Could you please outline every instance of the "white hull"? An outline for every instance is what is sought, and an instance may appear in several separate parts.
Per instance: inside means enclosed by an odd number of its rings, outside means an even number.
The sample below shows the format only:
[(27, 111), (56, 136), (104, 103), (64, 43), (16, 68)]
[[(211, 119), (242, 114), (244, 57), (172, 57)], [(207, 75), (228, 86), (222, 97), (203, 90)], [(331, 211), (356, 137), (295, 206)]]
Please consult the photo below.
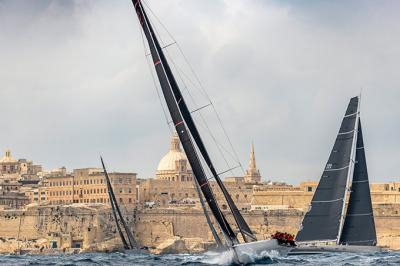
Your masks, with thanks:
[(317, 254), (337, 252), (360, 253), (371, 253), (378, 252), (382, 251), (382, 248), (377, 246), (367, 246), (345, 245), (322, 245), (324, 244), (317, 245), (319, 244), (311, 245), (304, 245), (297, 243), (298, 245), (296, 248), (291, 251), (290, 251), (289, 255), (298, 255)]
[(271, 256), (286, 256), (293, 248), (291, 247), (279, 245), (277, 239), (271, 239), (267, 240), (264, 240), (253, 242), (234, 245), (233, 249), (235, 253), (235, 262), (242, 264), (253, 263), (256, 259), (260, 259), (264, 257)]

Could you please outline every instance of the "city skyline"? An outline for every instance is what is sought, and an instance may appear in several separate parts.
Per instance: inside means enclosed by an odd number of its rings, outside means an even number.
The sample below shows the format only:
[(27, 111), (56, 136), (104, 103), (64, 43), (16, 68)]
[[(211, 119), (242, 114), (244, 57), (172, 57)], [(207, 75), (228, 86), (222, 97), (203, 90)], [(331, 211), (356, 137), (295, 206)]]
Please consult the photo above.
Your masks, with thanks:
[[(349, 9), (327, 1), (308, 4), (276, 1), (228, 1), (170, 1), (147, 1), (178, 41), (196, 70), (216, 106), (242, 162), (243, 168), (247, 167), (251, 141), (254, 141), (257, 164), (263, 178), (295, 183), (309, 179), (318, 180), (326, 163), (347, 104), (350, 98), (362, 92), (361, 115), (363, 122), (367, 158), (371, 182), (392, 181), (399, 176), (396, 163), (400, 155), (399, 125), (400, 108), (397, 104), (400, 94), (396, 70), (400, 57), (400, 49), (397, 44), (400, 23), (393, 6), (397, 2), (385, 3), (351, 1), (350, 5), (357, 3), (358, 13), (354, 14)], [(110, 170), (137, 172), (140, 178), (154, 177), (158, 162), (168, 150), (170, 137), (144, 56), (139, 27), (130, 1), (117, 1), (112, 5), (106, 1), (69, 2), (55, 1), (39, 1), (23, 3), (15, 1), (1, 1), (0, 6), (0, 48), (5, 55), (0, 64), (2, 87), (0, 91), (0, 111), (3, 116), (3, 129), (0, 134), (0, 150), (10, 148), (15, 158), (28, 158), (48, 169), (65, 166), (70, 170), (83, 167), (100, 167), (99, 154), (103, 155)]]

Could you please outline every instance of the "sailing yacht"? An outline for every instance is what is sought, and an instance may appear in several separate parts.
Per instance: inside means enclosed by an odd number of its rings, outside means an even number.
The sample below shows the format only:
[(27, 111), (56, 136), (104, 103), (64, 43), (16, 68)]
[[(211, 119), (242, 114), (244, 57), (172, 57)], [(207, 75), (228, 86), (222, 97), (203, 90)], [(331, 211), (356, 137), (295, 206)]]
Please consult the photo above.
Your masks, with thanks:
[(360, 97), (355, 97), (350, 100), (333, 148), (309, 207), (296, 238), (297, 248), (290, 254), (304, 254), (326, 252), (373, 252), (381, 250), (376, 246), (377, 240), (371, 199), (360, 115)]
[(124, 218), (120, 209), (113, 190), (109, 176), (107, 171), (102, 157), (100, 157), (101, 163), (103, 168), (105, 180), (107, 185), (107, 189), (109, 197), (109, 200), (114, 218), (116, 225), (117, 230), (121, 239), (124, 249), (127, 250), (138, 249), (138, 244), (135, 239), (129, 227)]
[[(188, 159), (197, 183), (204, 198), (220, 230), (224, 240), (224, 246), (233, 252), (234, 256), (234, 260), (238, 263), (247, 263), (252, 261), (250, 256), (254, 255), (263, 256), (266, 252), (274, 250), (282, 254), (286, 254), (291, 250), (290, 246), (282, 244), (276, 239), (263, 240), (258, 241), (236, 206), (218, 174), (209, 155), (183, 96), (161, 47), (152, 25), (140, 0), (132, 0), (135, 10), (149, 47), (151, 56), (164, 98), (172, 121)], [(228, 205), (237, 227), (245, 243), (240, 243), (235, 231), (222, 211), (216, 199), (205, 170), (209, 170), (223, 194)], [(200, 158), (204, 160), (205, 164), (203, 167)], [(214, 231), (212, 223), (209, 223), (210, 228)]]

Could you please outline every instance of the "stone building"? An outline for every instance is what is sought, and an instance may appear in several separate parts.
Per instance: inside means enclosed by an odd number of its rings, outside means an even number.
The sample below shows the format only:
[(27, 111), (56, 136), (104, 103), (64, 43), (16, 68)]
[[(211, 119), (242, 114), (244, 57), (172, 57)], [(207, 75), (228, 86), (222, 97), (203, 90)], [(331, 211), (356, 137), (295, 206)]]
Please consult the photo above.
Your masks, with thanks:
[[(94, 203), (108, 203), (109, 199), (107, 187), (102, 169), (96, 168), (85, 168), (81, 169), (76, 169), (71, 173), (60, 174), (59, 172), (53, 176), (47, 176), (43, 182), (43, 187), (45, 188), (46, 202), (50, 204)], [(117, 200), (125, 206), (133, 207), (136, 203), (136, 173), (127, 173), (111, 172), (109, 175)]]
[(161, 180), (166, 180), (174, 182), (188, 182), (186, 181), (193, 182), (193, 173), (189, 163), (188, 162), (186, 155), (182, 150), (180, 146), (180, 143), (178, 135), (175, 132), (171, 140), (171, 146), (169, 151), (160, 161), (157, 168), (156, 173), (156, 179)]
[(24, 206), (30, 202), (28, 197), (23, 193), (21, 191), (22, 184), (19, 182), (15, 180), (11, 179), (4, 179), (4, 178), (0, 180), (0, 205), (4, 208), (20, 208)]
[(9, 149), (7, 149), (4, 156), (0, 160), (0, 175), (11, 177), (18, 179), (33, 179), (37, 178), (37, 174), (42, 171), (42, 165), (34, 165), (32, 161), (24, 159), (17, 160), (13, 158)]
[[(156, 178), (144, 179), (138, 181), (137, 192), (137, 200), (140, 206), (144, 207), (149, 205), (159, 207), (168, 207), (187, 206), (195, 204), (198, 208), (199, 197), (194, 186), (194, 176), (185, 154), (180, 147), (179, 137), (174, 133), (171, 142), (171, 147), (169, 151), (159, 162), (156, 172)], [(254, 148), (252, 144), (249, 169), (247, 170), (251, 183), (246, 183), (243, 177), (226, 177), (224, 183), (230, 194), (240, 209), (250, 209), (252, 191), (254, 183), (259, 182), (260, 178), (259, 172), (256, 168), (254, 152)], [(217, 199), (220, 203), (222, 209), (228, 208), (223, 195), (216, 182), (212, 180), (209, 180)]]
[[(307, 182), (303, 182), (298, 186), (285, 185), (281, 186), (258, 186), (254, 187), (251, 204), (251, 210), (290, 209), (307, 210), (310, 202), (316, 189), (318, 182), (314, 181), (309, 181)], [(372, 204), (377, 205), (394, 204), (400, 206), (400, 182), (393, 182), (389, 183), (371, 183), (370, 185)]]
[(261, 178), (260, 171), (257, 169), (256, 164), (254, 148), (253, 142), (251, 145), (250, 158), (248, 169), (247, 169), (245, 174), (244, 181), (247, 183), (259, 183), (261, 182)]

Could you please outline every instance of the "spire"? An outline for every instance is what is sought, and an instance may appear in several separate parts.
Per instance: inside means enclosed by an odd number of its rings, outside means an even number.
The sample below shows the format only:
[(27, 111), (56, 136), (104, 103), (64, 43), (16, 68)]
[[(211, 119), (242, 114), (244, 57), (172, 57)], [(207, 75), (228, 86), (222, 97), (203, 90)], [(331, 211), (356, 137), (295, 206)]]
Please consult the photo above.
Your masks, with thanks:
[(250, 155), (250, 159), (248, 169), (246, 170), (245, 181), (245, 182), (252, 183), (257, 183), (261, 181), (261, 176), (259, 170), (257, 169), (253, 142), (251, 144)]
[(181, 151), (180, 145), (180, 141), (177, 133), (175, 131), (172, 137), (171, 144), (171, 150), (174, 151)]
[(254, 149), (254, 145), (252, 141), (251, 146), (250, 155), (249, 170), (256, 170), (256, 163)]

